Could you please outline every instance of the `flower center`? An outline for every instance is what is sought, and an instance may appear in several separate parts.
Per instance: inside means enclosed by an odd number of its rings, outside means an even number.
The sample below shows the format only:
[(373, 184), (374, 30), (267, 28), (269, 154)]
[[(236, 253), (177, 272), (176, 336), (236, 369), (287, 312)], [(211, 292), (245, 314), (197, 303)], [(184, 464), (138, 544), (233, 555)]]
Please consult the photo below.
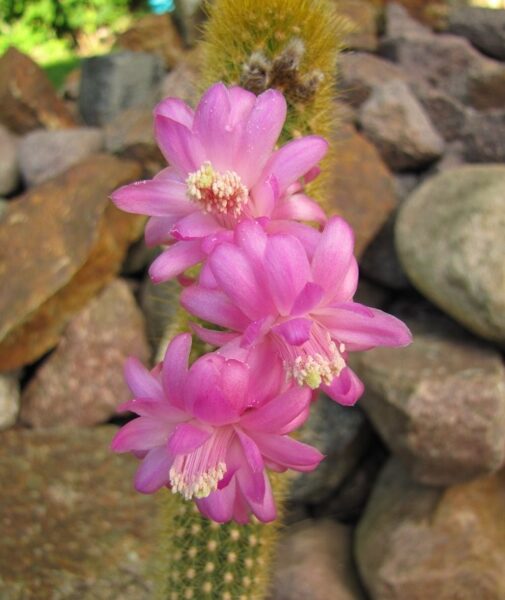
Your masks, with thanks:
[(180, 493), (187, 500), (194, 498), (205, 498), (218, 489), (218, 484), (225, 476), (227, 469), (225, 458), (233, 432), (232, 428), (218, 429), (215, 434), (201, 446), (191, 453), (177, 456), (170, 470), (169, 475), (173, 493)]
[(346, 365), (344, 357), (345, 347), (343, 343), (338, 346), (333, 342), (328, 332), (314, 324), (311, 338), (305, 343), (300, 346), (291, 346), (283, 363), (288, 381), (294, 379), (301, 386), (306, 385), (315, 391), (322, 383), (330, 385), (334, 378), (339, 376)]
[(193, 201), (201, 204), (206, 212), (230, 215), (237, 217), (241, 214), (243, 207), (248, 201), (248, 188), (242, 184), (240, 176), (235, 171), (226, 171), (222, 173), (215, 171), (210, 162), (206, 160), (197, 171), (190, 173), (186, 181), (188, 197)]

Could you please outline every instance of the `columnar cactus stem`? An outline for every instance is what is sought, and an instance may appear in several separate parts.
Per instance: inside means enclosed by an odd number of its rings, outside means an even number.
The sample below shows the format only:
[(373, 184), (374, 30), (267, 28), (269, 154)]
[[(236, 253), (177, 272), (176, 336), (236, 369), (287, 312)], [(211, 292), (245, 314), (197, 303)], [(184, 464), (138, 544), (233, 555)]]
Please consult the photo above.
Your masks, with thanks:
[[(328, 137), (334, 125), (335, 112), (333, 101), (335, 91), (336, 59), (346, 27), (345, 22), (334, 14), (334, 3), (327, 0), (216, 0), (208, 7), (209, 15), (203, 47), (203, 89), (217, 81), (240, 85), (258, 94), (273, 86), (283, 92), (288, 103), (288, 115), (281, 142), (310, 133)], [(247, 525), (228, 524), (220, 525), (204, 519), (192, 504), (167, 491), (162, 495), (163, 547), (157, 571), (157, 599), (162, 600), (206, 599), (239, 600), (261, 600), (266, 597), (279, 523), (266, 525), (254, 521)], [(285, 476), (272, 477), (277, 506), (282, 509), (282, 496), (288, 484)], [(181, 311), (164, 341), (187, 328), (188, 317)], [(325, 179), (320, 177), (311, 184), (310, 193), (324, 204)]]

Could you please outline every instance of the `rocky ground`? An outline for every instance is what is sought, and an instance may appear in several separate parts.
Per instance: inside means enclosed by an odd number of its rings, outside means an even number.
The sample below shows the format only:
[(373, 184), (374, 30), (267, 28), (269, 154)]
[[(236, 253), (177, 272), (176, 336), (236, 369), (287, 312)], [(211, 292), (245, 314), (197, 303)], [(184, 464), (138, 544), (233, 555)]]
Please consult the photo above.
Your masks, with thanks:
[[(340, 7), (357, 25), (339, 62), (339, 100), (334, 107), (342, 119), (333, 141), (337, 148), (331, 196), (332, 206), (355, 226), (362, 276), (358, 300), (396, 313), (412, 327), (415, 343), (403, 350), (380, 349), (355, 356), (353, 365), (367, 385), (360, 406), (347, 409), (321, 398), (304, 434), (328, 456), (318, 471), (293, 480), (287, 527), (279, 554), (271, 600), (476, 600), (502, 600), (505, 596), (505, 372), (503, 362), (505, 334), (505, 11), (463, 8), (442, 11), (440, 2), (402, 2), (411, 9), (360, 0), (339, 0)], [(144, 220), (118, 212), (106, 198), (118, 185), (155, 174), (164, 164), (152, 138), (151, 107), (164, 94), (194, 100), (198, 81), (197, 56), (184, 43), (195, 34), (191, 19), (183, 20), (185, 40), (167, 17), (147, 17), (118, 40), (121, 52), (86, 61), (57, 95), (41, 70), (27, 57), (13, 49), (0, 58), (0, 336), (0, 598), (4, 600), (47, 599), (140, 600), (151, 597), (149, 558), (155, 546), (156, 501), (134, 493), (130, 483), (135, 460), (110, 454), (107, 447), (118, 419), (114, 407), (129, 396), (122, 379), (122, 362), (130, 353), (149, 361), (177, 305), (177, 284), (151, 285), (145, 271), (154, 254), (141, 243)]]

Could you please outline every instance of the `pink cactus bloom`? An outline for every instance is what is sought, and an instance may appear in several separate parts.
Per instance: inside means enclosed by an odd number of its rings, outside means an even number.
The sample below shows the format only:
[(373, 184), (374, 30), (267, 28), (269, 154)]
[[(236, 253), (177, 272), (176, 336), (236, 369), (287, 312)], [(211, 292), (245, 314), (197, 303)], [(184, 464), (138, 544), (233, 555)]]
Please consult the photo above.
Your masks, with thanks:
[(128, 361), (125, 370), (126, 380), (135, 398), (119, 407), (121, 411), (132, 411), (139, 416), (121, 428), (112, 441), (112, 449), (117, 452), (132, 452), (143, 460), (135, 476), (135, 488), (142, 493), (153, 493), (164, 485), (188, 499), (193, 498), (204, 515), (218, 522), (226, 522), (233, 519), (241, 523), (247, 522), (251, 512), (264, 523), (275, 519), (276, 512), (266, 468), (283, 471), (289, 468), (299, 471), (312, 471), (324, 457), (316, 450), (291, 438), (287, 435), (307, 419), (311, 397), (310, 390), (286, 385), (276, 390), (273, 381), (257, 387), (249, 365), (214, 353), (201, 357), (188, 369), (191, 335), (181, 334), (173, 339), (167, 350), (162, 364), (149, 373), (135, 358)]
[(405, 346), (411, 342), (411, 335), (406, 325), (396, 318), (379, 310), (352, 301), (358, 282), (358, 266), (353, 254), (354, 241), (352, 229), (343, 219), (336, 217), (329, 220), (310, 256), (296, 237), (283, 234), (268, 235), (258, 223), (245, 220), (237, 227), (233, 243), (221, 243), (210, 255), (198, 284), (185, 288), (180, 302), (191, 314), (227, 329), (224, 333), (195, 326), (196, 332), (203, 340), (222, 347), (220, 352), (226, 355), (231, 351), (236, 355), (241, 348), (246, 361), (259, 352), (264, 368), (268, 371), (282, 369), (286, 378), (314, 390), (320, 387), (334, 400), (345, 405), (353, 405), (363, 392), (363, 384), (346, 364), (347, 352), (366, 350), (379, 346)]
[(147, 245), (169, 244), (168, 248), (151, 264), (150, 275), (154, 282), (166, 281), (203, 260), (215, 243), (223, 239), (232, 239), (232, 230), (241, 219), (265, 217), (273, 221), (273, 229), (293, 230), (293, 220), (325, 222), (325, 215), (319, 206), (303, 193), (301, 180), (308, 181), (318, 174), (317, 164), (327, 151), (327, 143), (323, 138), (312, 135), (291, 141), (278, 150), (273, 151), (286, 117), (286, 103), (281, 93), (271, 89), (257, 96), (237, 86), (228, 88), (220, 82), (209, 88), (194, 111), (179, 99), (166, 98), (154, 110), (156, 139), (170, 166), (162, 171), (152, 180), (139, 182), (119, 188), (112, 196), (114, 203), (124, 211), (151, 216), (146, 229)]

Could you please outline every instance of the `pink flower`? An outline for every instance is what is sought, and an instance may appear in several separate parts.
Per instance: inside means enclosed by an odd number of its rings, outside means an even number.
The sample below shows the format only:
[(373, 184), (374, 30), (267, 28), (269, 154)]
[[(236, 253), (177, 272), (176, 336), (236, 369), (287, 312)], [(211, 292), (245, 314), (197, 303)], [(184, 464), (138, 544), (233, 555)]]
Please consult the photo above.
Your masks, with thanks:
[(136, 490), (150, 494), (165, 485), (182, 494), (186, 499), (195, 498), (201, 512), (219, 523), (234, 519), (241, 523), (247, 522), (250, 511), (265, 523), (276, 517), (274, 501), (265, 468), (281, 471), (289, 468), (300, 471), (312, 471), (323, 457), (317, 450), (294, 440), (287, 435), (307, 419), (311, 397), (310, 390), (286, 385), (275, 391), (272, 383), (257, 387), (249, 366), (237, 360), (213, 353), (200, 358), (188, 369), (191, 335), (182, 333), (170, 343), (162, 365), (149, 372), (136, 359), (130, 359), (125, 369), (126, 380), (135, 398), (119, 407), (123, 411), (130, 410), (139, 416), (121, 428), (112, 441), (112, 450), (119, 452), (132, 452), (143, 459), (135, 478)]
[(112, 196), (114, 203), (124, 211), (152, 216), (146, 228), (146, 242), (150, 245), (170, 243), (169, 247), (153, 262), (149, 273), (155, 283), (168, 280), (203, 260), (217, 241), (233, 238), (231, 231), (242, 218), (267, 217), (274, 221), (273, 228), (293, 230), (291, 220), (307, 220), (325, 223), (325, 216), (320, 207), (303, 193), (300, 179), (310, 180), (318, 174), (316, 166), (326, 152), (327, 142), (318, 136), (309, 136), (291, 141), (277, 151), (273, 150), (286, 118), (286, 103), (280, 92), (269, 90), (258, 96), (236, 86), (227, 88), (220, 82), (207, 91), (194, 111), (179, 99), (166, 98), (155, 109), (155, 131), (158, 144), (171, 166), (162, 171), (152, 181), (141, 181), (118, 189)]
[(358, 278), (358, 266), (353, 254), (353, 232), (343, 219), (337, 217), (329, 220), (310, 255), (296, 237), (283, 234), (268, 235), (258, 223), (246, 220), (237, 226), (233, 243), (222, 243), (211, 254), (202, 273), (199, 283), (185, 289), (180, 302), (191, 314), (227, 329), (224, 333), (195, 326), (195, 330), (203, 340), (222, 347), (220, 353), (226, 355), (231, 351), (236, 357), (241, 348), (245, 361), (259, 353), (264, 368), (282, 370), (287, 378), (312, 389), (321, 388), (340, 404), (354, 404), (363, 391), (363, 384), (346, 364), (347, 352), (366, 350), (378, 346), (405, 346), (411, 342), (411, 335), (407, 327), (398, 319), (379, 310), (353, 302)]

